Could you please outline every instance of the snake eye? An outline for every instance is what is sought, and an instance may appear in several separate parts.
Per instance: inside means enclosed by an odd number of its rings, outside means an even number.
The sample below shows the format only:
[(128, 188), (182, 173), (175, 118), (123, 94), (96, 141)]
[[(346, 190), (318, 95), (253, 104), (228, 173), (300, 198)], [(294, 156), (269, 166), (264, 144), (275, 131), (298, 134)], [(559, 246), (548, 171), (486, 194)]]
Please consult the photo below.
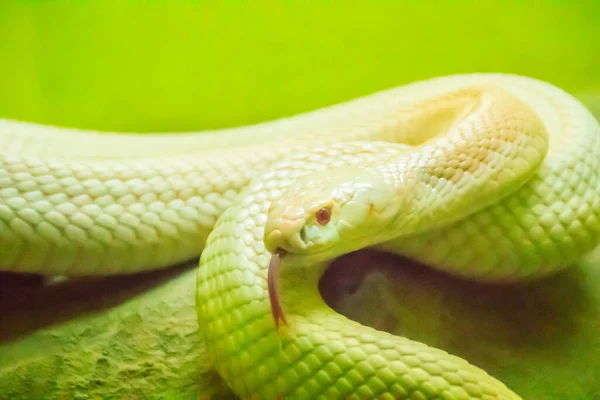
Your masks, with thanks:
[(316, 219), (319, 224), (323, 226), (327, 224), (330, 221), (331, 217), (331, 210), (328, 208), (320, 208), (316, 213)]

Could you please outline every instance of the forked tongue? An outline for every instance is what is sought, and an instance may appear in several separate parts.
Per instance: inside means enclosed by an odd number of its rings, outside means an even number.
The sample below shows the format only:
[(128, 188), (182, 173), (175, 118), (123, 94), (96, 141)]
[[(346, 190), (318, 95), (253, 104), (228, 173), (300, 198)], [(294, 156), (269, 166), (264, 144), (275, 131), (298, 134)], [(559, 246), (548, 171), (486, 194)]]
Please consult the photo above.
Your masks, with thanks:
[(278, 331), (280, 320), (283, 324), (288, 325), (282, 309), (277, 290), (277, 284), (279, 276), (282, 255), (279, 251), (271, 255), (271, 257), (268, 269), (268, 290), (272, 314), (277, 329)]

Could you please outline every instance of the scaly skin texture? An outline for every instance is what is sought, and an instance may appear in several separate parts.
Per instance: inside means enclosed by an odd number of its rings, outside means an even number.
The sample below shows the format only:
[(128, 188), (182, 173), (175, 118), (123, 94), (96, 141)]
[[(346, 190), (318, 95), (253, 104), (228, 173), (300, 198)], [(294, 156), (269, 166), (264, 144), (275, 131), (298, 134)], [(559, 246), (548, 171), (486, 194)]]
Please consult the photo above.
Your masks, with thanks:
[[(200, 330), (219, 373), (239, 396), (292, 394), (310, 399), (321, 393), (348, 397), (417, 398), (520, 398), (501, 383), (465, 361), (419, 343), (367, 328), (341, 317), (326, 307), (317, 292), (317, 283), (330, 257), (366, 245), (377, 245), (459, 275), (488, 280), (532, 278), (562, 269), (588, 252), (597, 244), (600, 203), (598, 196), (598, 124), (580, 103), (552, 86), (526, 78), (498, 75), (473, 75), (442, 78), (395, 89), (304, 115), (250, 127), (198, 134), (140, 136), (86, 133), (7, 121), (0, 126), (0, 167), (0, 268), (57, 275), (105, 275), (159, 268), (197, 256), (204, 247), (198, 277), (197, 305)], [(278, 288), (289, 325), (275, 332), (266, 289), (266, 269), (270, 256), (265, 248), (265, 224), (278, 218), (274, 212), (266, 219), (272, 202), (286, 201), (284, 189), (294, 185), (294, 179), (318, 170), (326, 181), (327, 170), (348, 166), (385, 165), (385, 157), (402, 157), (419, 154), (383, 174), (382, 182), (405, 190), (402, 211), (413, 218), (408, 224), (393, 224), (367, 241), (342, 242), (330, 252), (317, 257), (300, 255), (285, 260)], [(398, 180), (394, 172), (414, 171), (409, 180)], [(467, 164), (451, 162), (462, 154), (469, 157)], [(487, 139), (476, 140), (483, 126)], [(518, 124), (502, 124), (514, 115)], [(398, 147), (382, 141), (404, 143)], [(137, 150), (130, 156), (129, 144)], [(290, 237), (284, 228), (280, 237)]]

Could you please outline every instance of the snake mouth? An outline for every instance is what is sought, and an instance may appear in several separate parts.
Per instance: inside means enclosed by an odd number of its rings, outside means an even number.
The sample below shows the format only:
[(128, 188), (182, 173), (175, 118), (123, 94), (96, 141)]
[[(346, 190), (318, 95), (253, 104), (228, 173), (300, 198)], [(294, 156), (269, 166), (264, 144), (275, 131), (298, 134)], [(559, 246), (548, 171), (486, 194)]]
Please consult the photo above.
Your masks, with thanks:
[(285, 250), (277, 249), (276, 252), (272, 253), (268, 268), (268, 274), (267, 278), (269, 299), (270, 301), (271, 311), (277, 331), (279, 327), (280, 322), (287, 325), (286, 319), (282, 309), (277, 289), (277, 285), (278, 281), (281, 264), (281, 257), (285, 254)]

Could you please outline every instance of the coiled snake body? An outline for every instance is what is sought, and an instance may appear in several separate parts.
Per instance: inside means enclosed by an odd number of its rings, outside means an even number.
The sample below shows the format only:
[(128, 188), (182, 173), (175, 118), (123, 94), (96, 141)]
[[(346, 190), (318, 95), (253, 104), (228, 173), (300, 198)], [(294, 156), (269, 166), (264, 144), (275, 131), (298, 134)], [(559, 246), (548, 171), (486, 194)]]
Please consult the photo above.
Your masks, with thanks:
[[(331, 258), (372, 245), (466, 278), (493, 281), (516, 281), (549, 275), (575, 263), (597, 245), (600, 231), (600, 127), (589, 111), (574, 98), (554, 86), (530, 78), (497, 74), (475, 74), (443, 77), (403, 86), (309, 113), (251, 126), (208, 132), (146, 135), (86, 132), (7, 120), (0, 121), (0, 269), (54, 275), (101, 275), (130, 273), (169, 266), (201, 255), (198, 273), (197, 306), (199, 329), (223, 379), (240, 396), (311, 398), (519, 399), (502, 383), (464, 360), (415, 341), (374, 330), (344, 318), (325, 306), (316, 286)], [(270, 261), (280, 260), (275, 278), (268, 279)]]

